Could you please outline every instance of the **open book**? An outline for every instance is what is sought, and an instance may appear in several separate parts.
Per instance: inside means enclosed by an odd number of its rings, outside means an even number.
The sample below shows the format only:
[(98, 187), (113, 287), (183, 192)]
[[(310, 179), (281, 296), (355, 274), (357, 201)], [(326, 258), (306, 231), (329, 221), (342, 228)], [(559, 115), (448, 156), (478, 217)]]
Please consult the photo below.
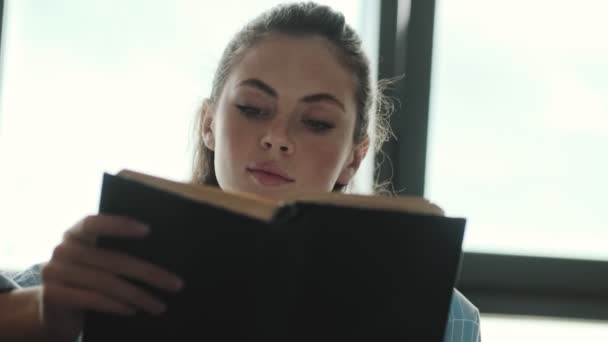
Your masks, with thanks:
[(165, 293), (132, 280), (167, 303), (167, 310), (161, 317), (141, 313), (129, 318), (92, 312), (86, 314), (83, 341), (152, 341), (192, 340), (219, 341), (365, 341), (405, 341), (419, 335), (426, 341), (442, 341), (454, 284), (458, 275), (465, 219), (445, 217), (440, 208), (421, 198), (354, 195), (337, 193), (305, 194), (278, 202), (247, 194), (225, 192), (215, 187), (182, 183), (124, 169), (116, 175), (104, 174), (99, 213), (126, 215), (148, 224), (151, 230), (146, 238), (138, 240), (103, 237), (98, 240), (98, 247), (126, 252), (159, 265), (179, 275), (185, 282), (183, 290), (176, 294)]

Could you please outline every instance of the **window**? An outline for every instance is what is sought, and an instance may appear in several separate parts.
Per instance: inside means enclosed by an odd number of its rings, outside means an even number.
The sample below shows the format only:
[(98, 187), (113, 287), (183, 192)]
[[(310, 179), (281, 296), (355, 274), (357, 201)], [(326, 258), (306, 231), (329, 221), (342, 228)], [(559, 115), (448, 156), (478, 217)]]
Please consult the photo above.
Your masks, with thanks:
[(604, 322), (600, 321), (565, 319), (555, 319), (539, 317), (525, 316), (489, 315), (482, 315), (481, 320), (481, 335), (483, 340), (497, 342), (526, 341), (604, 341), (608, 340), (608, 325)]
[[(96, 212), (102, 173), (130, 168), (176, 179), (187, 179), (190, 169), (192, 120), (203, 98), (209, 94), (212, 76), (225, 44), (244, 23), (279, 1), (223, 1), (212, 5), (199, 1), (82, 1), (57, 0), (52, 2), (28, 1), (6, 2), (3, 38), (2, 95), (0, 121), (0, 269), (19, 269), (47, 260), (64, 231), (85, 215)], [(322, 1), (343, 12), (352, 26), (360, 32), (369, 55), (375, 60), (377, 13), (375, 2), (363, 1)], [(360, 182), (363, 190), (371, 173), (368, 160)]]
[[(605, 38), (608, 26), (603, 17), (608, 5), (602, 0), (583, 0), (576, 2), (537, 0), (494, 1), (465, 0), (437, 2), (435, 25), (426, 184), (426, 195), (444, 207), (449, 215), (466, 217), (468, 221), (464, 249), (471, 252), (608, 260), (608, 222), (604, 197), (608, 189), (608, 67), (608, 42)], [(608, 339), (608, 324), (603, 321), (486, 314), (482, 307), (481, 334), (484, 341), (599, 341)], [(546, 304), (545, 311), (558, 311), (566, 304), (581, 298), (573, 289), (560, 303)], [(519, 272), (518, 284), (529, 284), (524, 293), (533, 292), (538, 283)], [(498, 301), (505, 301), (504, 296), (486, 299), (496, 310)], [(569, 273), (564, 273), (564, 283), (568, 282)], [(507, 308), (512, 307), (507, 302), (499, 302)]]
[(583, 0), (576, 2), (541, 0), (494, 1), (467, 0), (437, 2), (426, 194), (445, 208), (449, 214), (468, 218), (465, 249), (470, 251), (608, 260), (608, 220), (605, 196), (608, 191), (608, 75), (608, 41), (605, 36), (608, 26), (604, 14), (608, 12), (608, 4), (601, 0)]

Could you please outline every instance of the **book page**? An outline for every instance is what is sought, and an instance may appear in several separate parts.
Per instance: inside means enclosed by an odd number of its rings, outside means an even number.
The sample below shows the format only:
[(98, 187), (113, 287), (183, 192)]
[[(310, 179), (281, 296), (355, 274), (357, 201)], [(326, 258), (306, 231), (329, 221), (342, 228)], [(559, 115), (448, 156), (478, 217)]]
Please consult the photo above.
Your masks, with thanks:
[(332, 205), (373, 209), (392, 210), (420, 214), (444, 216), (444, 212), (440, 207), (421, 197), (411, 196), (400, 196), (366, 195), (349, 194), (329, 192), (330, 193), (304, 194), (291, 197), (291, 201), (307, 202), (321, 204), (328, 204)]
[(270, 221), (275, 211), (282, 203), (275, 201), (251, 194), (244, 193), (226, 192), (216, 187), (199, 184), (194, 184), (175, 181), (146, 174), (130, 170), (122, 170), (116, 175), (124, 178), (129, 179), (194, 200), (248, 216), (259, 220)]
[(362, 195), (338, 193), (333, 192), (301, 194), (287, 197), (284, 201), (276, 201), (246, 193), (226, 192), (217, 187), (175, 181), (130, 170), (122, 170), (116, 175), (125, 178), (130, 179), (201, 202), (219, 207), (257, 219), (265, 221), (270, 221), (277, 208), (287, 203), (294, 202), (308, 202), (322, 205), (326, 204), (338, 206), (372, 209), (392, 210), (420, 214), (443, 216), (444, 212), (441, 208), (425, 199), (420, 197), (410, 196), (400, 196)]

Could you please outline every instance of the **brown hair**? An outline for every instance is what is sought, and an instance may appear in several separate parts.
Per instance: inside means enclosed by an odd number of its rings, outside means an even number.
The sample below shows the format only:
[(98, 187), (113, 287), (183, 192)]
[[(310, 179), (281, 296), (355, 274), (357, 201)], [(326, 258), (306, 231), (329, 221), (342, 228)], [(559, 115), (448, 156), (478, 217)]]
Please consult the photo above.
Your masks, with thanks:
[[(325, 38), (335, 46), (339, 61), (355, 75), (357, 85), (355, 97), (357, 108), (357, 115), (353, 139), (355, 143), (361, 142), (367, 135), (372, 107), (376, 107), (375, 146), (379, 148), (390, 132), (386, 125), (386, 118), (390, 113), (391, 103), (382, 96), (382, 88), (388, 84), (380, 81), (377, 93), (372, 91), (369, 61), (362, 48), (360, 39), (356, 32), (346, 23), (343, 15), (327, 6), (306, 2), (279, 5), (262, 14), (243, 27), (230, 41), (224, 51), (213, 80), (211, 95), (207, 100), (210, 106), (218, 101), (226, 80), (232, 69), (240, 60), (247, 49), (272, 33), (278, 33), (296, 36), (318, 35)], [(194, 183), (218, 186), (214, 165), (214, 153), (205, 146), (202, 137), (202, 109), (197, 116), (192, 179)], [(333, 191), (343, 191), (348, 184), (335, 184)]]

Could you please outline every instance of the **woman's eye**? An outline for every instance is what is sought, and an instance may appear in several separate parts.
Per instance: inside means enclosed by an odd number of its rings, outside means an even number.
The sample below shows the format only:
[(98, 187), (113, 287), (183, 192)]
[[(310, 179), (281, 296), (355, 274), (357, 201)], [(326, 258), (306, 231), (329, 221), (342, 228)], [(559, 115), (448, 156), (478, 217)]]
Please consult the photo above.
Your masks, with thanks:
[(332, 123), (320, 120), (308, 119), (304, 120), (303, 119), (304, 124), (308, 126), (311, 129), (316, 132), (323, 132), (331, 129), (335, 127)]
[(247, 116), (252, 117), (262, 117), (267, 115), (267, 113), (256, 107), (243, 105), (237, 105), (236, 107), (238, 108), (240, 112), (241, 112)]

